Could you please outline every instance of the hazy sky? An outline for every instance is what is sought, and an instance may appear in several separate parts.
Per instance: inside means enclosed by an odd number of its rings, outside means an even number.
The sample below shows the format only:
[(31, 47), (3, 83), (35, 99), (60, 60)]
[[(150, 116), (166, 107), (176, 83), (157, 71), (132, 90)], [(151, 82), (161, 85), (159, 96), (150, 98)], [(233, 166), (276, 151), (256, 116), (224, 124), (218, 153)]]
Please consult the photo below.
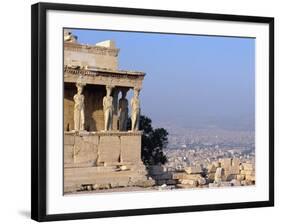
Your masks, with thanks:
[(146, 73), (141, 94), (142, 113), (150, 117), (155, 123), (170, 122), (186, 127), (202, 127), (215, 126), (239, 129), (252, 129), (254, 125), (255, 107), (255, 39), (245, 38), (187, 35), (163, 34), (135, 32), (118, 32), (90, 30), (72, 30), (73, 34), (77, 35), (80, 43), (94, 44), (98, 42), (110, 39), (115, 41), (116, 45), (120, 49), (119, 56), (119, 69), (142, 71)]

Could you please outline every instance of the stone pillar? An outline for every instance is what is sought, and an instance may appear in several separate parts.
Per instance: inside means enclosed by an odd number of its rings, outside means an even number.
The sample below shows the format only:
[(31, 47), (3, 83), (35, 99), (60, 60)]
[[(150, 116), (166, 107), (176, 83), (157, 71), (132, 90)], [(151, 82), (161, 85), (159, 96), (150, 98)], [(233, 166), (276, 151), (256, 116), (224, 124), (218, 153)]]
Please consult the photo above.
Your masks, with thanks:
[(120, 90), (116, 88), (113, 91), (113, 95), (112, 93), (113, 99), (113, 122), (112, 129), (114, 130), (118, 130), (118, 124), (117, 126), (118, 120), (118, 95)]
[(78, 80), (76, 84), (77, 90), (77, 94), (75, 94), (73, 98), (74, 102), (74, 131), (84, 131), (85, 129), (85, 115), (84, 110), (85, 112), (84, 105), (84, 95), (82, 94), (83, 88), (85, 85), (84, 83), (79, 80)]
[(128, 99), (127, 101), (126, 96), (128, 89), (124, 89), (126, 88), (122, 89), (122, 96), (119, 101), (119, 107), (118, 105), (119, 111), (119, 131), (127, 131), (128, 112)]
[(132, 123), (131, 131), (137, 131), (139, 130), (139, 126), (140, 112), (141, 111), (140, 106), (139, 94), (140, 90), (139, 88), (134, 88), (134, 95), (132, 99), (131, 100), (131, 125)]

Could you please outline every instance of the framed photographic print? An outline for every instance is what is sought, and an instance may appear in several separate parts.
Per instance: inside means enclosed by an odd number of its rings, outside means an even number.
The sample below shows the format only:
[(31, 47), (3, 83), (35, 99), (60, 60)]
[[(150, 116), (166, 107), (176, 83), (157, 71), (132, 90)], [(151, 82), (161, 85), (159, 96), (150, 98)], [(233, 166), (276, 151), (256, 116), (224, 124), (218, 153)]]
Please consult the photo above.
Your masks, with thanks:
[(46, 3), (32, 4), (32, 210), (31, 215), (33, 220), (44, 221), (138, 215), (257, 207), (274, 206), (274, 18), (144, 9)]

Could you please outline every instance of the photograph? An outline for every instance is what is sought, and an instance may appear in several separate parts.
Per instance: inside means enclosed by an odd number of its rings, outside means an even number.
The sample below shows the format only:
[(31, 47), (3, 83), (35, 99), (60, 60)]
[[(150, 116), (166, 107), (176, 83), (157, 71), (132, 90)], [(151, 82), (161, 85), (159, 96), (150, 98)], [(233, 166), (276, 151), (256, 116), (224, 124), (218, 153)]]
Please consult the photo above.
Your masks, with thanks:
[(255, 145), (256, 95), (255, 88), (256, 38), (241, 36), (200, 35), (190, 33), (174, 33), (95, 29), (75, 27), (64, 27), (62, 31), (63, 52), (63, 193), (65, 197), (76, 194), (113, 194), (122, 192), (185, 191), (205, 189), (246, 188), (255, 188), (256, 181), (255, 162)]
[(274, 18), (261, 16), (137, 8), (47, 3), (32, 4), (32, 48), (31, 117), (32, 152), (31, 165), (31, 218), (38, 221), (66, 220), (220, 210), (274, 206)]
[(2, 153), (1, 215), (0, 223), (55, 223), (134, 224), (213, 223), (224, 222), (228, 224), (247, 223), (267, 223), (280, 217), (281, 201), (276, 192), (281, 184), (281, 166), (278, 160), (281, 156), (281, 140), (277, 134), (281, 127), (281, 103), (275, 104), (281, 96), (281, 79), (279, 61), (281, 13), (277, 3), (262, 1), (251, 2), (241, 0), (223, 1), (163, 1), (159, 4), (148, 0), (97, 1), (87, 0), (70, 0), (58, 2), (46, 0), (39, 1), (5, 1), (1, 8), (3, 20), (1, 40), (3, 52), (1, 107)]

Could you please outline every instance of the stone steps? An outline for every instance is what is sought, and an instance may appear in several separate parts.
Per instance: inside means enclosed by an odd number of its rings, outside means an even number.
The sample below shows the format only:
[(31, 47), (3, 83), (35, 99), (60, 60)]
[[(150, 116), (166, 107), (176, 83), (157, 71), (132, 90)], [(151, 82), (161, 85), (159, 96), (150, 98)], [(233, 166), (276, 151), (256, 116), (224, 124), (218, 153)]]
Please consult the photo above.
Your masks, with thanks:
[(96, 169), (96, 167), (82, 167), (78, 168), (65, 168), (64, 172), (64, 176), (66, 177), (71, 176), (90, 175), (100, 176), (103, 177), (108, 174), (115, 176), (113, 175), (125, 175), (127, 176), (131, 174), (139, 174), (141, 175), (146, 174), (145, 170), (132, 170), (116, 171), (116, 169), (110, 169), (112, 168), (106, 169)]
[(115, 167), (83, 167), (79, 168), (65, 168), (64, 173), (64, 188), (65, 193), (80, 190), (83, 185), (108, 185), (112, 187), (121, 187), (139, 185), (143, 182), (147, 181), (146, 172), (144, 171), (141, 172), (133, 170), (119, 171), (115, 171)]
[(64, 175), (65, 181), (71, 180), (74, 179), (74, 180), (89, 179), (95, 180), (102, 179), (107, 179), (110, 181), (112, 180), (108, 178), (110, 178), (114, 179), (115, 178), (123, 178), (121, 177), (128, 178), (134, 178), (140, 176), (144, 176), (135, 172), (125, 172), (127, 173), (122, 172), (106, 173), (102, 174), (98, 173), (92, 173), (88, 172), (86, 173), (79, 173), (71, 175), (72, 174), (66, 174)]

